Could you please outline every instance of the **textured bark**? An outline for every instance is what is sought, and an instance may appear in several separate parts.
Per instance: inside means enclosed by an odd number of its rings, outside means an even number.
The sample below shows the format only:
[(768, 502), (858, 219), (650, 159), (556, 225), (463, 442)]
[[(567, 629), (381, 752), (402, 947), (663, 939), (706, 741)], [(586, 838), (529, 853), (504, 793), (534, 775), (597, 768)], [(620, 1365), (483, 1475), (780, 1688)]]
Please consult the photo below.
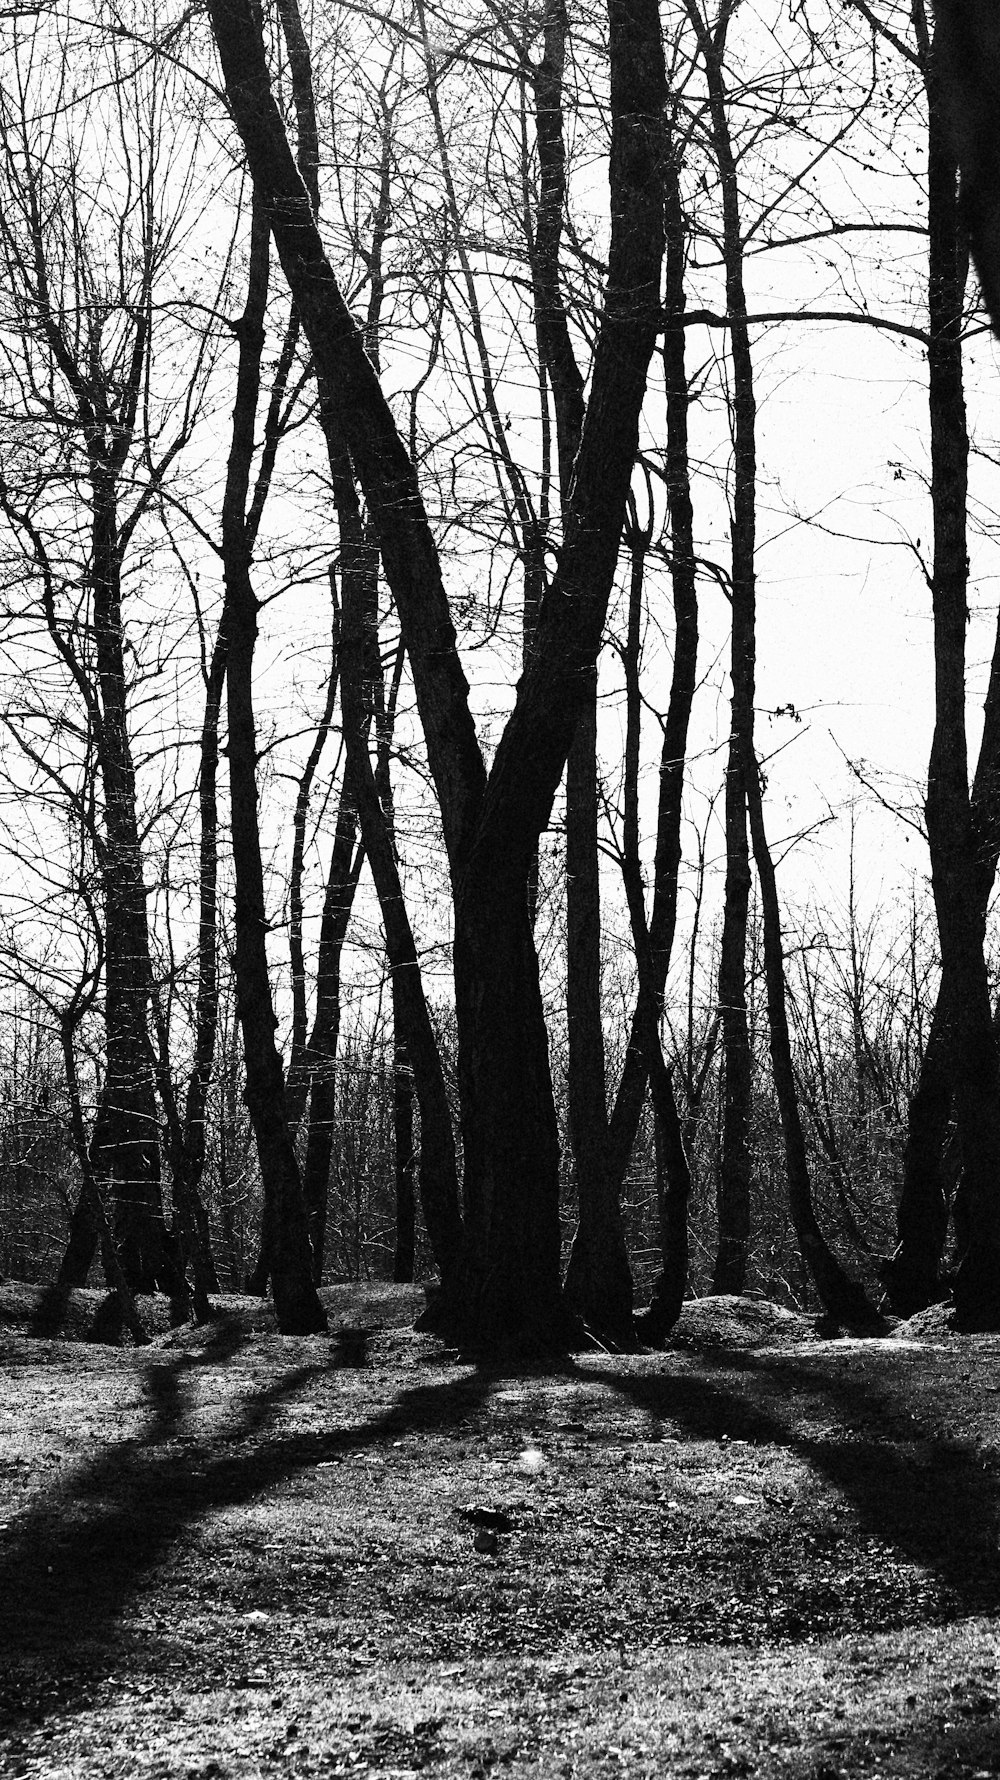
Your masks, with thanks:
[[(117, 1298), (117, 1323), (127, 1327), (137, 1345), (148, 1345), (149, 1337), (141, 1320), (130, 1283), (125, 1272), (101, 1195), (100, 1184), (93, 1170), (84, 1122), (74, 1048), (74, 1036), (85, 1006), (90, 1005), (91, 996), (85, 989), (75, 994), (60, 1020), (60, 1037), (70, 1111), (71, 1136), (81, 1176), (80, 1204), (86, 1207), (87, 1226), (94, 1231), (94, 1246), (101, 1240), (108, 1280)], [(56, 1282), (60, 1286), (86, 1285), (86, 1270), (82, 1279), (66, 1277), (66, 1260)]]
[(409, 1283), (413, 1281), (415, 1260), (416, 1160), (414, 1145), (414, 1097), (413, 1080), (404, 1045), (398, 1037), (400, 1022), (399, 1013), (394, 1009), (394, 1018), (397, 1034), (394, 1044), (393, 1073), (393, 1116), (395, 1159), (395, 1238), (393, 1278), (396, 1283)]
[(643, 1341), (655, 1346), (663, 1344), (681, 1314), (687, 1283), (688, 1261), (688, 1207), (691, 1190), (691, 1177), (669, 1071), (665, 1071), (655, 1099), (655, 1147), (662, 1267), (655, 1284), (650, 1306), (636, 1318), (637, 1333)]
[(659, 318), (662, 200), (659, 154), (665, 78), (658, 13), (654, 0), (611, 0), (608, 23), (611, 76), (611, 237), (605, 301), (588, 405), (558, 568), (542, 602), (533, 651), (487, 781), (434, 543), (414, 469), (328, 262), (270, 90), (261, 36), (248, 0), (209, 0), (231, 109), (322, 381), (335, 395), (344, 439), (379, 537), (383, 566), (398, 609), (442, 818), (455, 896), (455, 968), (467, 1201), (474, 1277), (471, 1301), (454, 1307), (467, 1338), (491, 1346), (529, 1341), (564, 1342), (571, 1334), (559, 1287), (558, 1148), (544, 1018), (526, 894), (533, 852), (549, 815), (585, 696), (581, 678), (597, 660), (638, 436), (638, 419)]
[(106, 462), (102, 446), (91, 443), (91, 482), (93, 506), (93, 621), (102, 716), (97, 749), (104, 796), (104, 842), (102, 850), (105, 926), (105, 1006), (107, 1054), (100, 1137), (94, 1153), (99, 1179), (110, 1187), (114, 1237), (124, 1274), (132, 1290), (147, 1291), (173, 1284), (173, 1270), (166, 1252), (160, 1178), (159, 1130), (147, 1018), (151, 981), (145, 895), (136, 809), (135, 773), (128, 730), (116, 492), (120, 464)]

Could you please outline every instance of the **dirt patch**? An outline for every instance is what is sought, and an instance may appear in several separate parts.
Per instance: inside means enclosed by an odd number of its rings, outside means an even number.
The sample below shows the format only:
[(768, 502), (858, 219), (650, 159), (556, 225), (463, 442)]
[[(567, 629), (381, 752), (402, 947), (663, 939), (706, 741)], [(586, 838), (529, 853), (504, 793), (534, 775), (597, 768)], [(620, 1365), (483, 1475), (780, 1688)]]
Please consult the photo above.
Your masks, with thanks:
[(997, 1669), (1000, 1341), (899, 1328), (888, 1341), (820, 1341), (811, 1322), (744, 1299), (689, 1306), (667, 1353), (580, 1357), (557, 1369), (518, 1375), (468, 1366), (411, 1327), (422, 1292), (375, 1285), (326, 1292), (334, 1336), (283, 1341), (260, 1302), (222, 1299), (220, 1319), (204, 1330), (160, 1328), (150, 1349), (98, 1347), (76, 1337), (93, 1306), (67, 1303), (60, 1334), (28, 1335), (37, 1307), (27, 1287), (0, 1292), (4, 1389), (0, 1419), (0, 1746), (11, 1774), (240, 1776), (274, 1774), (585, 1775), (982, 1775), (1000, 1773)]

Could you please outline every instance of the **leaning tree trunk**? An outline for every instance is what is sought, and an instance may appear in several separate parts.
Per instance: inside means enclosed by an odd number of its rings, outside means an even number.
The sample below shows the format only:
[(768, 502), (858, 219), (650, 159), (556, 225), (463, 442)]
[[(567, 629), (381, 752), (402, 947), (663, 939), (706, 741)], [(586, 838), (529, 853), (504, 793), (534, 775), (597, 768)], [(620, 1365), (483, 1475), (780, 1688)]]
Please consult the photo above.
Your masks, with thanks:
[[(338, 436), (331, 426), (328, 432), (331, 465), (341, 533), (343, 603), (342, 616), (342, 705), (347, 766), (355, 791), (363, 840), (380, 907), (392, 983), (395, 1042), (402, 1049), (420, 1109), (421, 1139), (418, 1178), (426, 1230), (440, 1275), (442, 1299), (451, 1303), (461, 1292), (465, 1254), (454, 1136), (440, 1055), (424, 995), (419, 960), (403, 894), (388, 809), (388, 756), (380, 762), (384, 790), (381, 796), (369, 753), (375, 686), (381, 675), (375, 603), (377, 553), (362, 521), (352, 479), (346, 474)], [(397, 1123), (397, 1143), (401, 1144), (412, 1172), (412, 1110), (408, 1139), (405, 1119)], [(395, 1100), (397, 1122), (406, 1108)]]
[(379, 536), (383, 564), (400, 616), (448, 849), (455, 903), (455, 977), (467, 1197), (472, 1227), (473, 1287), (454, 1308), (456, 1324), (467, 1340), (491, 1347), (537, 1342), (564, 1344), (572, 1332), (561, 1302), (558, 1141), (543, 1007), (526, 896), (532, 857), (549, 815), (584, 701), (583, 677), (597, 661), (638, 437), (638, 422), (660, 315), (659, 272), (662, 254), (661, 124), (666, 81), (656, 0), (609, 0), (611, 233), (608, 272), (588, 405), (558, 568), (544, 596), (531, 657), (488, 776), (476, 735), (438, 555), (414, 469), (330, 267), (271, 92), (261, 32), (248, 0), (209, 0), (231, 110), (320, 375), (337, 406), (347, 448)]

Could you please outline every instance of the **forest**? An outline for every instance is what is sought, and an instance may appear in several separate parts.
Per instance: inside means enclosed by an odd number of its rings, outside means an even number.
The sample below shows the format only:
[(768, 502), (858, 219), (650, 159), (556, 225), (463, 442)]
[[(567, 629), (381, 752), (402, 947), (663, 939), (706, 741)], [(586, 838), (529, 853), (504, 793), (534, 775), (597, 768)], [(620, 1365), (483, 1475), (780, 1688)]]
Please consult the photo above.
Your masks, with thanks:
[[(1000, 112), (990, 8), (919, 0), (608, 0), (388, 0), (325, 6), (53, 0), (4, 10), (0, 81), (0, 847), (0, 1268), (10, 1279), (73, 1288), (104, 1281), (133, 1340), (147, 1340), (145, 1295), (165, 1293), (176, 1321), (208, 1322), (217, 1293), (269, 1294), (285, 1335), (322, 1331), (328, 1282), (433, 1280), (422, 1325), (471, 1352), (661, 1346), (689, 1297), (750, 1294), (863, 1336), (950, 1297), (962, 1329), (1000, 1330), (1000, 1065), (992, 901), (1000, 850), (1000, 664), (996, 604)], [(860, 671), (878, 684), (874, 728), (856, 739)]]

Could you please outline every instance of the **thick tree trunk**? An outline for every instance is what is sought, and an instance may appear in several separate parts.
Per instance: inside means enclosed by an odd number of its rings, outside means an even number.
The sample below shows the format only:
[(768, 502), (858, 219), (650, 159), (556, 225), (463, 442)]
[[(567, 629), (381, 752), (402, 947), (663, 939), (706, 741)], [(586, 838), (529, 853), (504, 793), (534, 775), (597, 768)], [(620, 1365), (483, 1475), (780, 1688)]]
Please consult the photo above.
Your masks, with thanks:
[(962, 208), (984, 297), (995, 331), (1000, 338), (1000, 108), (997, 97), (1000, 87), (1000, 32), (994, 0), (934, 0), (938, 27), (935, 39), (935, 60), (941, 83), (941, 100), (951, 141), (951, 154), (960, 162)]
[(69, 1233), (57, 1276), (57, 1285), (78, 1288), (86, 1286), (91, 1267), (97, 1254), (100, 1232), (96, 1209), (88, 1189), (82, 1185), (71, 1216)]
[(993, 1032), (984, 949), (984, 900), (980, 889), (977, 838), (969, 792), (965, 714), (965, 640), (967, 621), (966, 493), (968, 448), (962, 380), (960, 336), (964, 266), (955, 214), (955, 167), (950, 151), (943, 145), (932, 55), (928, 60), (929, 134), (928, 173), (935, 223), (929, 238), (929, 374), (934, 532), (932, 588), (935, 646), (935, 720), (926, 803), (932, 877), (942, 956), (942, 1015), (962, 1150), (963, 1190), (969, 1218), (969, 1242), (960, 1258), (955, 1287), (956, 1314), (964, 1327), (1000, 1327), (1000, 1064)]
[(575, 1325), (561, 1298), (558, 1181), (558, 1133), (549, 1067), (548, 1041), (522, 871), (505, 880), (493, 869), (485, 882), (466, 879), (455, 897), (455, 939), (456, 1010), (462, 1039), (459, 1053), (466, 1219), (474, 1297), (471, 1322), (477, 1337), (486, 1347), (564, 1345), (575, 1339)]
[(138, 835), (135, 774), (128, 731), (116, 497), (118, 466), (106, 463), (101, 445), (91, 444), (94, 630), (102, 715), (97, 748), (104, 798), (104, 836), (101, 853), (105, 919), (105, 1009), (107, 1058), (98, 1139), (93, 1153), (99, 1184), (108, 1183), (113, 1234), (124, 1276), (133, 1292), (176, 1287), (176, 1270), (167, 1252), (160, 1181), (159, 1128), (148, 1023), (151, 975), (141, 849)]
[[(117, 1324), (128, 1328), (137, 1345), (147, 1345), (149, 1338), (139, 1315), (133, 1291), (122, 1264), (101, 1195), (100, 1185), (93, 1169), (85, 1129), (74, 1047), (74, 1034), (85, 1005), (91, 998), (84, 992), (78, 992), (60, 1019), (60, 1035), (70, 1112), (71, 1136), (82, 1181), (80, 1202), (86, 1209), (87, 1229), (94, 1232), (94, 1248), (99, 1239), (102, 1246), (108, 1282), (117, 1298)], [(65, 1259), (57, 1281), (60, 1286), (86, 1285), (87, 1268), (83, 1270), (83, 1278), (69, 1277)]]
[[(997, 731), (1000, 726), (1000, 683), (996, 654), (987, 697), (983, 740), (971, 801), (968, 794), (964, 705), (964, 656), (968, 568), (966, 526), (968, 442), (963, 389), (961, 336), (968, 251), (959, 212), (956, 163), (947, 136), (940, 95), (941, 43), (930, 45), (922, 13), (917, 13), (918, 41), (928, 98), (929, 386), (934, 527), (934, 597), (938, 708), (927, 805), (934, 883), (942, 945), (942, 982), (910, 1116), (898, 1221), (898, 1247), (883, 1272), (892, 1307), (906, 1315), (941, 1295), (940, 1266), (948, 1220), (945, 1142), (953, 1102), (958, 1113), (964, 1162), (969, 1118), (980, 1135), (972, 1134), (971, 1172), (964, 1192), (972, 1250), (961, 1236), (958, 1300), (963, 1317), (991, 1320), (1000, 1301), (1000, 1277), (992, 1286), (988, 1278), (997, 1259), (997, 1217), (990, 1203), (1000, 1195), (1000, 1179), (989, 1180), (999, 1154), (990, 1075), (996, 1068), (986, 1041), (987, 986), (982, 951), (987, 906), (996, 872), (998, 815)], [(971, 1054), (975, 1063), (971, 1082), (961, 1059)]]
[(378, 533), (385, 572), (397, 604), (441, 812), (455, 895), (455, 968), (466, 1179), (477, 1279), (463, 1329), (470, 1340), (494, 1346), (528, 1341), (565, 1342), (569, 1333), (559, 1291), (558, 1144), (543, 1011), (526, 896), (532, 858), (551, 809), (584, 699), (582, 677), (596, 662), (615, 567), (649, 362), (658, 326), (662, 222), (660, 155), (665, 74), (656, 0), (609, 0), (611, 231), (608, 276), (587, 412), (557, 572), (543, 598), (532, 655), (487, 780), (434, 542), (412, 464), (330, 267), (271, 92), (261, 34), (248, 0), (209, 0), (231, 109), (323, 384), (335, 396), (344, 438)]

